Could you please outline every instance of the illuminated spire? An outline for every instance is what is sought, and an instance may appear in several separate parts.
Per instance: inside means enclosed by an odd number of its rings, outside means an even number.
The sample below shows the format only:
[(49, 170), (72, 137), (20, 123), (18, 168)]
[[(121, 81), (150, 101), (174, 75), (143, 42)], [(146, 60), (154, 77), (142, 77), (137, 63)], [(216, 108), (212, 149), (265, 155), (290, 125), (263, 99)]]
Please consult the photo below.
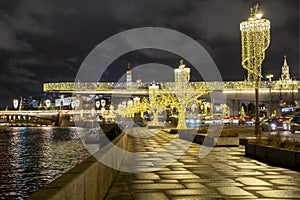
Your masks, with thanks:
[(287, 56), (285, 54), (284, 56), (284, 60), (283, 67), (286, 68), (288, 67), (287, 60), (286, 61)]
[(130, 67), (130, 63), (128, 63), (127, 71), (131, 71)]
[(288, 56), (284, 55), (284, 60), (282, 68), (281, 79), (283, 81), (288, 81), (292, 80), (290, 78), (289, 67), (287, 61), (287, 57)]
[(128, 67), (126, 73), (126, 82), (128, 83), (132, 82), (132, 73), (130, 67), (130, 63), (128, 63)]

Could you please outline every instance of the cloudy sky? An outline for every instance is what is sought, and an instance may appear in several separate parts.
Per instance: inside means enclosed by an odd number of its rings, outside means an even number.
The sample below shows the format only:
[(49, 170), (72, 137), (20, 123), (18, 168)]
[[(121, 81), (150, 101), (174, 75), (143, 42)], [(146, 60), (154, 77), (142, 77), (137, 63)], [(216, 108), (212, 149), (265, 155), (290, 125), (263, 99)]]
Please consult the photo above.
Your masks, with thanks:
[[(0, 107), (11, 106), (11, 99), (21, 96), (39, 96), (42, 92), (42, 83), (46, 82), (69, 81), (74, 81), (78, 70), (86, 56), (100, 43), (111, 36), (126, 30), (141, 27), (162, 27), (180, 31), (200, 43), (210, 55), (218, 67), (224, 80), (243, 80), (246, 74), (241, 65), (240, 38), (239, 23), (248, 18), (251, 6), (256, 2), (252, 0), (121, 0), (92, 0), (88, 1), (78, 0), (5, 0), (0, 2)], [(299, 0), (262, 0), (261, 5), (264, 16), (271, 21), (271, 44), (266, 54), (266, 59), (263, 65), (263, 74), (273, 73), (278, 80), (283, 60), (283, 54), (287, 54), (292, 76), (299, 78)], [(110, 68), (102, 79), (106, 81), (116, 81), (122, 76), (129, 61), (133, 67), (149, 63), (159, 63), (177, 68), (180, 57), (171, 53), (158, 50), (149, 49), (131, 52), (120, 57), (111, 64)], [(192, 81), (197, 81), (197, 76), (192, 76)]]

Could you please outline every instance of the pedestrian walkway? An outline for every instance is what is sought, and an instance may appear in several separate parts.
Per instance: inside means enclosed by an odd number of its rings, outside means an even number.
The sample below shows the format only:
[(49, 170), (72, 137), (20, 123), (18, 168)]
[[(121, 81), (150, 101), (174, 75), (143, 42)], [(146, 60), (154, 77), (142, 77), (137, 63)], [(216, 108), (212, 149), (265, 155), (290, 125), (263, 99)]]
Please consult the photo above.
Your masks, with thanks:
[[(162, 131), (158, 132), (144, 128), (130, 130), (132, 134), (129, 138), (129, 152), (140, 152), (134, 159), (131, 157), (126, 159), (123, 163), (123, 169), (135, 171), (141, 171), (141, 173), (120, 172), (108, 194), (106, 199), (127, 200), (159, 200), (172, 199), (176, 200), (183, 199), (211, 199), (213, 200), (222, 199), (300, 199), (300, 173), (286, 169), (268, 165), (249, 158), (244, 157), (244, 146), (226, 148), (220, 147), (214, 148), (205, 158), (199, 159), (199, 150), (204, 147), (200, 145), (192, 143), (176, 138), (176, 135), (171, 135)], [(176, 154), (179, 158), (167, 166), (159, 168), (160, 164), (166, 163)], [(186, 152), (180, 157), (181, 149), (190, 145)]]

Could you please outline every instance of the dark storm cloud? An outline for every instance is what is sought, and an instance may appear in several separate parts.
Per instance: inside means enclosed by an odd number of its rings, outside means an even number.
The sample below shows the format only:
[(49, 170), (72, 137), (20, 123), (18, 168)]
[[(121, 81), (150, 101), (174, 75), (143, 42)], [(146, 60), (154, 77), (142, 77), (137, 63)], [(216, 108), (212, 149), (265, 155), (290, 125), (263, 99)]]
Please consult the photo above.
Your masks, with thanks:
[[(107, 38), (122, 31), (134, 28), (148, 26), (163, 27), (177, 30), (197, 40), (210, 54), (219, 68), (225, 80), (242, 80), (246, 73), (240, 65), (240, 38), (239, 23), (249, 16), (250, 8), (255, 2), (248, 0), (165, 0), (158, 1), (148, 0), (128, 0), (124, 1), (110, 0), (93, 0), (89, 1), (77, 0), (62, 0), (58, 1), (48, 0), (13, 0), (0, 2), (0, 83), (0, 108), (14, 97), (24, 95), (39, 95), (42, 91), (42, 83), (53, 81), (73, 81), (81, 63), (87, 55), (94, 47)], [(282, 63), (282, 54), (287, 54), (291, 72), (298, 77), (299, 55), (299, 0), (264, 0), (261, 7), (266, 17), (271, 20), (272, 28), (271, 45), (267, 52), (267, 56), (264, 64), (263, 73), (273, 73), (278, 79)], [(174, 67), (178, 65), (178, 57), (159, 51), (146, 50), (135, 54), (130, 54), (123, 56), (110, 67), (114, 70), (119, 72), (106, 71), (106, 80), (120, 78), (126, 69), (127, 62), (131, 62), (133, 67), (150, 62), (157, 62)]]
[[(149, 26), (160, 26), (177, 30), (189, 35), (203, 45), (213, 58), (217, 64), (225, 80), (230, 80), (243, 79), (247, 72), (241, 67), (240, 60), (240, 35), (239, 26), (240, 22), (247, 19), (250, 13), (250, 7), (253, 6), (254, 1), (220, 0), (198, 1), (177, 1), (167, 0), (154, 3), (147, 1), (141, 1), (134, 3), (128, 3), (128, 1), (122, 1), (121, 4), (111, 4), (111, 10), (115, 12), (117, 19), (125, 24), (129, 24), (133, 27), (140, 27), (146, 24)], [(289, 54), (289, 63), (291, 67), (291, 71), (298, 77), (299, 56), (299, 4), (298, 0), (285, 1), (283, 0), (266, 0), (261, 3), (261, 9), (264, 13), (266, 18), (270, 19), (272, 27), (271, 34), (272, 43), (267, 52), (269, 56), (264, 63), (264, 67), (263, 72), (272, 73), (279, 77), (283, 56), (283, 54)], [(232, 70), (236, 71), (233, 75)], [(159, 55), (160, 57), (165, 55)]]

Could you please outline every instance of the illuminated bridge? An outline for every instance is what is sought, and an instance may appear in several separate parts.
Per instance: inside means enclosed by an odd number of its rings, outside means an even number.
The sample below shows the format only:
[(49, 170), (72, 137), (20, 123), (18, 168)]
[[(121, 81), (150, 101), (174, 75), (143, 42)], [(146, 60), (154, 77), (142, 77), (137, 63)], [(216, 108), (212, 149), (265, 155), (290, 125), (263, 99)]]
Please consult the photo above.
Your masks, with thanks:
[[(137, 96), (148, 96), (148, 87), (153, 83), (145, 82), (138, 83), (136, 82), (84, 82), (79, 83), (69, 82), (61, 82), (57, 83), (44, 83), (43, 88), (44, 92), (52, 93), (86, 95), (92, 94), (99, 95), (115, 95), (119, 97)], [(208, 91), (208, 94), (202, 97), (209, 100), (209, 94), (215, 91), (221, 92), (226, 95), (227, 103), (231, 109), (231, 113), (236, 114), (238, 112), (241, 102), (255, 102), (254, 82), (242, 81), (227, 81), (225, 82), (190, 82), (190, 86), (199, 92)], [(260, 95), (259, 96), (260, 103), (268, 103), (271, 97), (276, 102), (285, 102), (298, 101), (300, 98), (299, 93), (300, 85), (300, 81), (296, 80), (291, 80), (287, 81), (262, 81), (259, 91)], [(174, 82), (163, 82), (157, 83), (162, 88), (171, 88), (174, 86)]]

